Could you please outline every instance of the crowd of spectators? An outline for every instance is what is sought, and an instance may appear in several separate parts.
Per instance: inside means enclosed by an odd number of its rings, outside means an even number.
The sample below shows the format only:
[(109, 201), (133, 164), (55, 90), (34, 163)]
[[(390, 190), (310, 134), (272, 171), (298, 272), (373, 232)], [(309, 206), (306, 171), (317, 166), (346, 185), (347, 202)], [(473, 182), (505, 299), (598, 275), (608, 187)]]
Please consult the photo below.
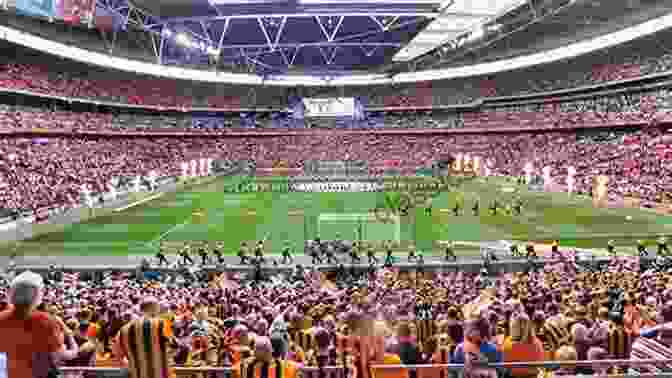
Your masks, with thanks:
[(141, 138), (67, 137), (33, 138), (14, 137), (0, 139), (0, 197), (5, 208), (35, 211), (42, 208), (71, 207), (80, 202), (82, 184), (86, 184), (93, 193), (107, 192), (112, 178), (146, 176), (153, 170), (160, 176), (176, 176), (181, 174), (180, 164), (191, 159), (210, 157), (219, 152), (214, 143), (205, 143), (188, 139), (145, 139)]
[(672, 96), (668, 88), (631, 93), (612, 94), (590, 98), (570, 99), (546, 102), (481, 107), (467, 110), (378, 111), (367, 111), (365, 118), (360, 120), (349, 118), (323, 118), (295, 119), (287, 112), (237, 112), (201, 115), (200, 114), (155, 112), (133, 113), (118, 110), (113, 114), (108, 110), (97, 112), (91, 111), (79, 112), (54, 105), (50, 107), (31, 107), (23, 105), (0, 105), (0, 130), (20, 129), (87, 131), (198, 132), (220, 132), (239, 129), (273, 129), (277, 130), (303, 128), (333, 129), (386, 128), (473, 128), (487, 129), (508, 128), (530, 129), (539, 128), (574, 128), (582, 126), (610, 125), (615, 126), (637, 123), (657, 123), (670, 121), (672, 108)]
[[(668, 358), (672, 353), (669, 331), (672, 309), (669, 275), (654, 269), (641, 267), (638, 257), (616, 257), (604, 268), (579, 264), (573, 251), (561, 251), (540, 270), (523, 273), (404, 272), (391, 267), (362, 274), (340, 270), (329, 273), (297, 268), (293, 273), (270, 277), (256, 274), (250, 277), (227, 273), (207, 279), (198, 272), (169, 277), (147, 273), (134, 277), (127, 274), (109, 273), (87, 277), (53, 270), (45, 279), (27, 271), (0, 284), (0, 295), (7, 295), (6, 312), (0, 312), (0, 327), (5, 335), (17, 335), (16, 324), (6, 319), (17, 314), (37, 324), (26, 332), (43, 343), (25, 344), (10, 351), (9, 376), (38, 376), (52, 368), (67, 366), (130, 367), (131, 377), (143, 378), (159, 376), (159, 371), (176, 366), (233, 367), (234, 377), (265, 377), (264, 369), (246, 371), (248, 361), (281, 363), (288, 378), (294, 378), (298, 368), (315, 367), (314, 376), (334, 377), (328, 366), (346, 368), (359, 376), (408, 377), (409, 372), (371, 367), (386, 364), (465, 364), (465, 377), (537, 376), (537, 368), (492, 369), (475, 366), (476, 362), (539, 362), (547, 360), (583, 361), (587, 360)], [(633, 371), (659, 373), (669, 369), (668, 363), (652, 366), (610, 365), (560, 368), (555, 374), (564, 375)], [(32, 352), (57, 352), (56, 357), (33, 360), (32, 368), (18, 359)], [(420, 368), (409, 376), (430, 377), (447, 376), (448, 372), (439, 368)], [(82, 377), (71, 371), (67, 376)]]
[[(671, 71), (672, 55), (661, 42), (669, 38), (672, 31), (666, 30), (652, 36), (629, 42), (623, 45), (577, 58), (570, 62), (561, 62), (480, 77), (387, 86), (350, 87), (333, 89), (325, 88), (305, 89), (302, 97), (311, 97), (313, 92), (329, 97), (358, 97), (367, 98), (369, 107), (427, 107), (471, 102), (480, 98), (498, 96), (513, 96), (579, 87), (639, 77), (643, 75)], [(4, 57), (0, 65), (0, 87), (25, 90), (45, 94), (151, 106), (184, 109), (195, 107), (213, 107), (231, 109), (256, 107), (287, 106), (292, 88), (269, 87), (219, 86), (191, 83), (148, 77), (125, 77), (123, 73), (105, 73), (94, 70), (75, 69), (69, 70), (66, 64), (44, 64), (45, 59), (34, 52)]]
[(7, 137), (0, 139), (0, 195), (6, 207), (32, 210), (43, 207), (68, 206), (78, 202), (82, 184), (88, 184), (94, 192), (105, 192), (112, 177), (134, 177), (154, 170), (161, 176), (180, 175), (180, 163), (195, 158), (211, 158), (235, 161), (254, 159), (259, 167), (276, 167), (281, 161), (283, 166), (302, 169), (304, 161), (319, 160), (359, 160), (367, 162), (372, 173), (380, 172), (391, 160), (403, 162), (404, 172), (411, 173), (430, 164), (439, 156), (461, 152), (486, 157), (493, 173), (519, 176), (526, 162), (532, 162), (538, 171), (546, 165), (551, 166), (557, 183), (564, 183), (567, 166), (577, 167), (577, 189), (584, 194), (590, 193), (593, 176), (604, 173), (612, 178), (610, 190), (614, 195), (639, 195), (643, 200), (660, 202), (672, 184), (672, 166), (669, 134), (658, 128), (651, 127), (638, 131), (629, 131), (619, 138), (590, 140), (583, 137), (591, 132), (529, 132), (498, 134), (438, 135), (342, 134), (316, 131), (308, 135), (292, 135), (259, 137), (170, 137), (152, 138), (130, 137)]

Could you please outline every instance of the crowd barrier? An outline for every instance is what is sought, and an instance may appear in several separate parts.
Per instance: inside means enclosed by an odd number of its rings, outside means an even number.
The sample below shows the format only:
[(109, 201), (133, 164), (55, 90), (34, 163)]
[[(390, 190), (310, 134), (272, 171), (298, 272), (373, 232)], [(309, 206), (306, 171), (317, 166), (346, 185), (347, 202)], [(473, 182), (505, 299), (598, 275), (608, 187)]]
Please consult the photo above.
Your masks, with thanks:
[[(628, 368), (635, 368), (645, 366), (662, 366), (672, 364), (672, 359), (648, 359), (644, 360), (603, 360), (569, 361), (517, 362), (491, 363), (480, 364), (476, 366), (501, 370), (516, 368), (535, 368), (547, 371), (553, 371), (564, 368), (586, 367), (599, 371), (615, 367)], [(432, 377), (439, 377), (441, 372), (450, 372), (460, 376), (465, 366), (461, 364), (402, 365), (372, 365), (374, 378), (387, 378), (386, 370), (393, 370), (395, 378), (403, 378), (408, 377), (408, 371), (417, 371), (419, 378), (423, 376)], [(226, 367), (174, 367), (177, 377), (192, 378), (204, 377), (204, 373), (219, 373), (217, 377), (230, 378), (232, 368)], [(124, 376), (125, 368), (64, 367), (60, 369), (60, 373), (73, 372), (95, 372), (100, 377)], [(643, 374), (623, 374), (613, 375), (599, 374), (595, 376), (624, 377), (654, 377), (672, 376), (672, 374), (659, 373), (655, 374), (641, 373)], [(314, 367), (300, 367), (301, 377), (313, 378), (315, 373), (319, 373), (320, 368)], [(328, 366), (321, 369), (330, 377), (333, 372), (343, 373), (344, 367)], [(577, 377), (582, 375), (563, 375), (563, 377)]]

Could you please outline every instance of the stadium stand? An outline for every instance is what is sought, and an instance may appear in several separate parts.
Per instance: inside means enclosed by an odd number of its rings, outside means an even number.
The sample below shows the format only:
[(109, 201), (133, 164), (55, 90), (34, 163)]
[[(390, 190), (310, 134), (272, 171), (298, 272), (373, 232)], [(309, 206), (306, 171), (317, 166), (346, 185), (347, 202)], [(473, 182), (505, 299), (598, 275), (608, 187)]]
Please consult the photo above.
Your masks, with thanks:
[[(330, 371), (327, 367), (346, 367), (362, 374), (408, 376), (407, 366), (419, 365), (411, 375), (430, 376), (448, 374), (444, 369), (464, 369), (465, 376), (490, 371), (490, 375), (527, 376), (558, 369), (557, 375), (604, 373), (660, 373), (668, 368), (671, 347), (666, 333), (670, 318), (669, 277), (655, 268), (641, 268), (637, 257), (612, 258), (607, 267), (588, 270), (571, 251), (562, 251), (541, 272), (483, 275), (459, 272), (423, 274), (383, 269), (367, 276), (317, 272), (309, 269), (252, 285), (252, 279), (226, 273), (208, 278), (199, 274), (178, 273), (175, 280), (152, 279), (151, 269), (135, 276), (110, 272), (93, 277), (51, 269), (41, 287), (43, 301), (39, 308), (60, 324), (59, 333), (75, 357), (57, 361), (54, 367), (64, 368), (69, 377), (77, 367), (127, 367), (134, 369), (145, 360), (132, 352), (122, 330), (126, 324), (143, 316), (160, 319), (166, 324), (167, 347), (152, 352), (166, 354), (169, 367), (227, 367), (240, 374), (240, 354), (263, 358), (263, 340), (271, 339), (269, 350), (276, 358), (291, 361), (306, 369), (304, 375), (337, 376), (345, 371)], [(470, 347), (492, 350), (481, 363), (562, 361), (542, 368), (511, 368), (512, 364), (478, 366)], [(9, 292), (11, 275), (3, 275), (0, 294)], [(177, 374), (187, 377), (199, 376), (197, 372), (188, 373), (183, 370)], [(157, 306), (154, 312), (147, 311), (147, 304)], [(82, 348), (89, 342), (97, 348)], [(384, 366), (399, 369), (393, 373)]]
[[(672, 56), (660, 42), (669, 38), (670, 30), (665, 30), (654, 35), (603, 51), (577, 58), (570, 63), (562, 62), (484, 77), (436, 81), (431, 83), (388, 86), (356, 87), (343, 89), (344, 96), (368, 98), (368, 107), (429, 107), (469, 103), (479, 99), (497, 96), (516, 96), (542, 93), (558, 90), (575, 90), (596, 84), (618, 82), (628, 79), (636, 79), (647, 75), (669, 73), (671, 68)], [(289, 96), (286, 89), (269, 87), (261, 91), (245, 86), (218, 86), (203, 84), (185, 83), (153, 78), (134, 77), (128, 74), (112, 73), (63, 60), (44, 65), (44, 57), (37, 53), (6, 44), (2, 49), (7, 52), (0, 67), (0, 87), (32, 91), (37, 93), (159, 107), (186, 108), (196, 107), (200, 108), (215, 107), (232, 110), (240, 108), (259, 107), (271, 107), (286, 108)], [(327, 97), (334, 90), (327, 88), (305, 89), (304, 97), (310, 97), (313, 92)]]
[[(566, 166), (571, 165), (577, 167), (578, 191), (588, 195), (592, 177), (597, 172), (607, 173), (616, 180), (612, 193), (616, 196), (639, 194), (644, 201), (660, 202), (671, 183), (671, 167), (667, 159), (669, 138), (661, 129), (651, 127), (640, 131), (629, 130), (625, 136), (616, 140), (587, 142), (585, 130), (578, 139), (576, 132), (558, 132), (464, 135), (407, 135), (402, 138), (395, 134), (323, 134), (315, 132), (306, 135), (254, 137), (236, 136), (213, 138), (195, 138), (163, 137), (159, 138), (87, 136), (58, 137), (43, 135), (29, 137), (7, 136), (1, 139), (3, 154), (0, 169), (0, 181), (8, 184), (0, 192), (9, 209), (35, 209), (43, 207), (68, 206), (77, 203), (81, 184), (90, 184), (94, 190), (102, 190), (112, 177), (135, 176), (155, 170), (163, 175), (178, 175), (180, 163), (188, 156), (216, 157), (236, 161), (253, 158), (261, 165), (265, 162), (286, 161), (289, 168), (301, 168), (304, 162), (318, 157), (323, 160), (351, 159), (367, 161), (371, 167), (384, 167), (386, 161), (397, 159), (404, 162), (403, 171), (412, 172), (427, 165), (437, 154), (461, 152), (491, 156), (493, 172), (501, 174), (519, 175), (522, 169), (521, 162), (534, 160), (537, 167), (551, 165), (560, 183)], [(17, 186), (27, 190), (14, 190)]]

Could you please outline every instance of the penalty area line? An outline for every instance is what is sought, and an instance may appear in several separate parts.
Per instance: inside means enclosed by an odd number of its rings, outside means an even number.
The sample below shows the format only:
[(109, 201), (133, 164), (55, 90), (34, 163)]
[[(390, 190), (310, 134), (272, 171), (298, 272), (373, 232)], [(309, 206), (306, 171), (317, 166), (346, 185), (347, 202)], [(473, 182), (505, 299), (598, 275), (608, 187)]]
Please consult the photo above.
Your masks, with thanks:
[(191, 216), (189, 216), (183, 223), (175, 225), (155, 238), (145, 243), (145, 246), (149, 246), (156, 243), (156, 242), (161, 240), (170, 233), (183, 227), (190, 223), (191, 223)]
[(152, 200), (160, 197), (164, 195), (164, 193), (159, 193), (157, 194), (138, 201), (132, 203), (123, 207), (115, 209), (114, 212), (119, 212), (136, 206)]

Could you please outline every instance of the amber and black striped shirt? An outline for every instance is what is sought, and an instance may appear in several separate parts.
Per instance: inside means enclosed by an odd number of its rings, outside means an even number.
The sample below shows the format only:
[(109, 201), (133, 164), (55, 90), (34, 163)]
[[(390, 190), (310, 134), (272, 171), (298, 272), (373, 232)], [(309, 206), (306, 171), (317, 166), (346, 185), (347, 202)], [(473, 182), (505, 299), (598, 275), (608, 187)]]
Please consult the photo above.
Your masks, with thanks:
[(118, 340), (121, 352), (128, 360), (129, 378), (169, 378), (168, 352), (169, 344), (172, 333), (168, 322), (158, 318), (139, 318), (131, 321), (121, 328)]

